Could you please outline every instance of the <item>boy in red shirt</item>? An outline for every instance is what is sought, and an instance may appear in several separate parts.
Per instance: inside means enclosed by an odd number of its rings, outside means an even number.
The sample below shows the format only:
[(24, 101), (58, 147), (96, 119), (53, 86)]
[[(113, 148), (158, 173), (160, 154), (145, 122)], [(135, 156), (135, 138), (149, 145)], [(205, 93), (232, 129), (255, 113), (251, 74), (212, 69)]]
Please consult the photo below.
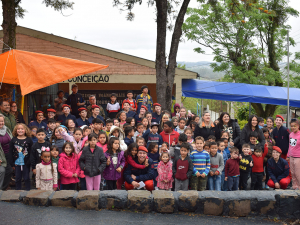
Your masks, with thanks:
[(227, 181), (228, 187), (228, 191), (233, 191), (238, 190), (239, 184), (239, 178), (240, 174), (239, 167), (239, 162), (241, 158), (241, 155), (239, 158), (239, 149), (235, 147), (232, 147), (230, 151), (231, 158), (226, 161), (225, 170), (225, 181)]
[(261, 147), (257, 146), (254, 147), (254, 154), (252, 155), (253, 161), (252, 173), (251, 178), (251, 190), (262, 190), (262, 183), (264, 175), (264, 166), (263, 161), (264, 163), (264, 158), (268, 153), (268, 148), (266, 144), (264, 147), (264, 152), (262, 153)]
[(164, 131), (159, 134), (162, 136), (163, 142), (166, 142), (170, 145), (168, 146), (173, 146), (173, 147), (177, 144), (179, 136), (179, 133), (174, 130), (173, 129), (173, 125), (171, 121), (168, 121), (164, 122)]

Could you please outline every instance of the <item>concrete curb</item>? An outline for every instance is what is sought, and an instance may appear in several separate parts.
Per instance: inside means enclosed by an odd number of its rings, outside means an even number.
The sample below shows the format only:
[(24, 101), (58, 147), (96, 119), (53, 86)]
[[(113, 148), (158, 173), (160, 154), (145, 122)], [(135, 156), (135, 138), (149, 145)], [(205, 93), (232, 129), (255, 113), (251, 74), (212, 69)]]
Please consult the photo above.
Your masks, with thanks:
[(105, 191), (56, 191), (43, 191), (39, 190), (23, 191), (10, 190), (8, 191), (0, 191), (0, 201), (11, 202), (23, 202), (24, 204), (38, 206), (46, 206), (75, 207), (82, 210), (97, 210), (101, 209), (120, 210), (126, 209), (131, 211), (148, 213), (153, 211), (161, 213), (191, 212), (208, 215), (221, 216), (243, 217), (252, 215), (257, 216), (264, 216), (282, 218), (300, 218), (300, 191), (287, 190), (263, 191), (239, 191), (229, 192), (207, 191), (198, 192), (196, 191), (186, 191), (172, 192), (159, 190), (151, 192), (144, 190), (137, 190), (127, 191), (123, 190)]

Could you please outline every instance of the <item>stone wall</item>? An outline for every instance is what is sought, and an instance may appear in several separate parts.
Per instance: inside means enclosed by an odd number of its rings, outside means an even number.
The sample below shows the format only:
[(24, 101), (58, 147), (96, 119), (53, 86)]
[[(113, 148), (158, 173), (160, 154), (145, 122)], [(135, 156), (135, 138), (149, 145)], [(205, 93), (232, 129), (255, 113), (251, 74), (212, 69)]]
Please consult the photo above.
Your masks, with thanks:
[(196, 191), (181, 191), (177, 192), (159, 191), (150, 192), (145, 190), (141, 191), (140, 190), (126, 191), (122, 190), (106, 191), (59, 191), (55, 192), (51, 191), (32, 190), (28, 192), (24, 191), (19, 191), (11, 190), (9, 191), (0, 191), (0, 200), (8, 202), (22, 202), (27, 205), (44, 206), (75, 207), (82, 210), (91, 210), (108, 209), (113, 210), (126, 209), (131, 211), (148, 213), (152, 211), (160, 213), (192, 212), (206, 215), (239, 217), (252, 216), (264, 216), (282, 218), (300, 218), (300, 191), (285, 190), (267, 191), (241, 191), (229, 192), (207, 191), (198, 192)]

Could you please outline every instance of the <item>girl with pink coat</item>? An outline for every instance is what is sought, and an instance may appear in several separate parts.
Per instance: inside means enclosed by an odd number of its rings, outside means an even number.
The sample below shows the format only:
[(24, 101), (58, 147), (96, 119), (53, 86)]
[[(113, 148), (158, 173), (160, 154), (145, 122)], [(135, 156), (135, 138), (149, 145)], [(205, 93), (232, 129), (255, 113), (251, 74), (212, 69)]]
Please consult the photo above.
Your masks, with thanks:
[(75, 152), (73, 144), (69, 142), (66, 142), (63, 146), (62, 150), (63, 152), (59, 155), (58, 170), (60, 174), (60, 177), (63, 191), (64, 190), (76, 190), (78, 181), (80, 180), (78, 178), (80, 173), (79, 160), (78, 156)]
[(172, 164), (170, 160), (170, 156), (169, 156), (168, 152), (164, 152), (161, 154), (160, 161), (157, 168), (158, 174), (157, 179), (156, 177), (157, 183), (157, 187), (161, 190), (168, 190), (170, 191), (172, 187), (173, 179)]

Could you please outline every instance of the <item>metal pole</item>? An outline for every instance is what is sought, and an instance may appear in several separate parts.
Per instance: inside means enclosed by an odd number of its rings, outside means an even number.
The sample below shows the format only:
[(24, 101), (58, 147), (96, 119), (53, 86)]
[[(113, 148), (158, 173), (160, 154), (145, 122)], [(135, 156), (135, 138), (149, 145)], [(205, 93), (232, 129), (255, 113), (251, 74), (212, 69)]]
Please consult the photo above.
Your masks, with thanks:
[(289, 76), (289, 29), (287, 32), (287, 54), (288, 52), (287, 57), (287, 77), (288, 81), (287, 90), (287, 117), (286, 126), (287, 128), (289, 123), (290, 117), (290, 111), (289, 96), (289, 81), (290, 83)]

